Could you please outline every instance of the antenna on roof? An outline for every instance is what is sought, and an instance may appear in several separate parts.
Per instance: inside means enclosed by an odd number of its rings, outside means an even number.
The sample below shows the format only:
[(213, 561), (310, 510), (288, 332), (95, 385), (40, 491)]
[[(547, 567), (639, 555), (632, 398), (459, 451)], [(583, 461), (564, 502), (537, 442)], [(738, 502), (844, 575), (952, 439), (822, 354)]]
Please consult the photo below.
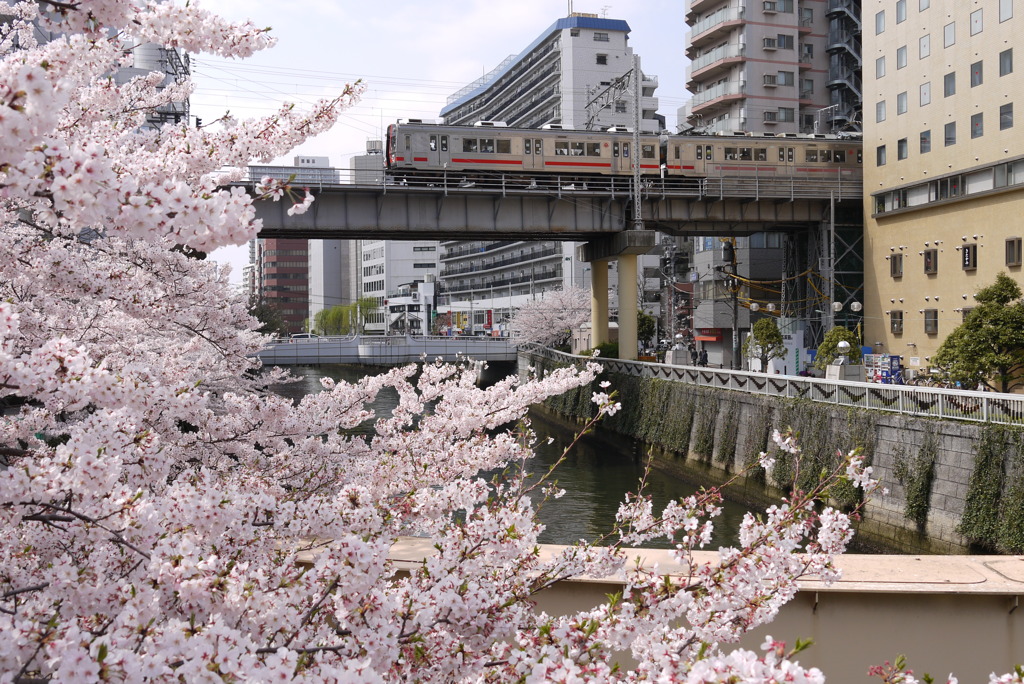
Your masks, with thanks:
[(573, 14), (572, 0), (567, 0), (568, 8), (568, 12), (567, 16), (571, 17)]
[(602, 14), (602, 18), (603, 18), (607, 19), (608, 15), (608, 10), (612, 7), (609, 5), (603, 5), (601, 9)]

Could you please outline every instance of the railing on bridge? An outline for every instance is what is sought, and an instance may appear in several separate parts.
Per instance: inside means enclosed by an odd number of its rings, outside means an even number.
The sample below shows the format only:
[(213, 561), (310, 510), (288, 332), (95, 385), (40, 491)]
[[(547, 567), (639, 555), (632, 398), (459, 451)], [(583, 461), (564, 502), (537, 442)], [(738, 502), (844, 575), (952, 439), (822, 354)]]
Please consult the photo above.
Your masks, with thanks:
[[(797, 376), (769, 375), (762, 373), (598, 358), (598, 362), (612, 372), (684, 383), (699, 386), (796, 399), (806, 399), (815, 402), (915, 416), (1024, 426), (1024, 395), (860, 382), (845, 382)], [(592, 359), (532, 346), (525, 349), (530, 353), (561, 362), (577, 362)]]
[[(470, 179), (465, 173), (449, 172), (429, 172), (407, 173), (397, 180), (381, 170), (378, 180), (366, 180), (366, 171), (354, 172), (337, 169), (338, 182), (322, 181), (302, 184), (312, 190), (351, 189), (374, 189), (386, 193), (397, 189), (406, 192), (441, 194), (485, 194), (554, 196), (560, 198), (586, 197), (625, 198), (631, 194), (631, 178), (623, 176), (591, 176), (574, 178), (570, 176), (510, 174), (475, 175)], [(783, 176), (755, 170), (754, 175), (695, 178), (681, 177), (647, 177), (643, 181), (644, 198), (648, 200), (683, 198), (718, 200), (726, 198), (795, 200), (800, 199), (826, 199), (832, 194), (836, 200), (861, 200), (863, 185), (861, 179), (842, 178), (837, 171), (836, 177), (808, 179)], [(259, 178), (249, 178), (248, 185), (257, 182)]]
[(450, 362), (463, 358), (479, 361), (515, 361), (517, 353), (514, 342), (508, 338), (482, 337), (458, 337), (403, 335), (350, 335), (331, 337), (290, 338), (274, 340), (256, 355), (267, 365), (305, 365), (330, 364), (399, 365), (440, 358)]

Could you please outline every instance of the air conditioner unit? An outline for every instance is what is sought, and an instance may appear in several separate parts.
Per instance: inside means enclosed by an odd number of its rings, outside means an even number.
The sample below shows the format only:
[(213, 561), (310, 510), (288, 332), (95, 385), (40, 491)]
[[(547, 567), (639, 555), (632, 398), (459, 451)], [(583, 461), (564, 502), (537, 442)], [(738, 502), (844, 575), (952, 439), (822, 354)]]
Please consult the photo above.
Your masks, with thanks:
[(767, 50), (775, 50), (777, 47), (777, 38), (769, 38), (767, 37), (763, 39), (763, 48)]
[(774, 13), (778, 11), (777, 4), (776, 0), (765, 0), (763, 3), (763, 8), (765, 13)]
[(777, 86), (777, 75), (773, 74), (763, 74), (763, 85), (768, 86)]

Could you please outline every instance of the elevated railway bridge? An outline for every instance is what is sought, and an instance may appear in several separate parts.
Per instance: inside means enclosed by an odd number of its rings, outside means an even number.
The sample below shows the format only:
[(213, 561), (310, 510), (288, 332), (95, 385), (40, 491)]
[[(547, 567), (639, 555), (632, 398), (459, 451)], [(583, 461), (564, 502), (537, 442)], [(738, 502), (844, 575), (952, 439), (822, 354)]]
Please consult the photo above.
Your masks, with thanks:
[[(620, 316), (619, 342), (622, 358), (637, 358), (635, 310), (637, 299), (637, 256), (654, 248), (656, 231), (676, 236), (742, 236), (764, 231), (779, 231), (804, 236), (803, 245), (790, 240), (803, 263), (824, 264), (834, 278), (833, 264), (847, 254), (860, 252), (862, 184), (860, 177), (795, 178), (768, 173), (696, 178), (644, 177), (638, 203), (634, 202), (629, 177), (530, 176), (497, 173), (471, 176), (443, 171), (406, 174), (397, 180), (383, 172), (379, 181), (365, 182), (339, 175), (342, 182), (307, 185), (317, 200), (306, 214), (288, 215), (289, 202), (256, 202), (257, 217), (264, 222), (259, 237), (324, 239), (565, 240), (585, 243), (576, 250), (580, 259), (592, 265), (593, 344), (608, 340), (608, 263), (618, 260)], [(635, 212), (638, 207), (643, 229), (636, 229)], [(837, 230), (836, 215), (847, 217), (840, 222), (847, 230)]]

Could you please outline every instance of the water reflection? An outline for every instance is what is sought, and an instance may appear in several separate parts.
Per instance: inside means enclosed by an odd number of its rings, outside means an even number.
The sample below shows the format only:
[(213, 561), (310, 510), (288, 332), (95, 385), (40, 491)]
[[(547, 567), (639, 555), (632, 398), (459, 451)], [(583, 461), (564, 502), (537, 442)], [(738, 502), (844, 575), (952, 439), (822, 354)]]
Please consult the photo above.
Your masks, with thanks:
[[(636, 490), (643, 473), (641, 445), (610, 430), (598, 430), (582, 438), (553, 476), (566, 493), (561, 499), (545, 502), (538, 517), (546, 527), (540, 539), (543, 543), (568, 544), (582, 539), (593, 540), (610, 531), (619, 505), (627, 492)], [(535, 412), (532, 416), (533, 427), (538, 436), (537, 457), (527, 465), (528, 471), (536, 475), (544, 474), (573, 440), (574, 430)], [(296, 368), (295, 373), (304, 376), (299, 382), (273, 388), (279, 395), (295, 398), (321, 391), (320, 379), (324, 377), (352, 382), (375, 370), (356, 366), (327, 365), (319, 367)], [(652, 498), (655, 510), (659, 510), (669, 501), (693, 494), (694, 486), (658, 472), (651, 472), (647, 479), (647, 492)], [(710, 548), (734, 544), (739, 523), (745, 511), (741, 505), (726, 502), (721, 516), (716, 519), (715, 532)], [(387, 414), (397, 403), (397, 394), (391, 389), (381, 392), (371, 406), (378, 414)], [(668, 543), (663, 540), (647, 543), (653, 547), (665, 547)], [(372, 430), (372, 424), (367, 424), (366, 431)]]

